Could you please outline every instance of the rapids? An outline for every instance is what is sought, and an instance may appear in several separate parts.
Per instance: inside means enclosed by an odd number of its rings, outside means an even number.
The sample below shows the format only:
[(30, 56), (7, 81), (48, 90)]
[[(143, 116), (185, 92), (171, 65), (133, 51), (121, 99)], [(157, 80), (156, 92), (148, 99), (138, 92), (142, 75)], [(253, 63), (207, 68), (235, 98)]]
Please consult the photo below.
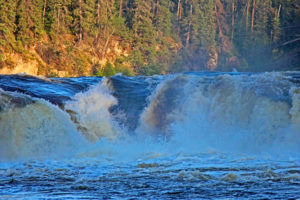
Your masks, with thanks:
[(139, 198), (152, 199), (237, 198), (266, 199), (283, 198), (300, 199), (300, 72), (237, 73), (195, 72), (188, 72), (171, 75), (127, 77), (119, 75), (113, 77), (47, 78), (22, 75), (0, 76), (0, 198), (7, 199), (58, 199)]

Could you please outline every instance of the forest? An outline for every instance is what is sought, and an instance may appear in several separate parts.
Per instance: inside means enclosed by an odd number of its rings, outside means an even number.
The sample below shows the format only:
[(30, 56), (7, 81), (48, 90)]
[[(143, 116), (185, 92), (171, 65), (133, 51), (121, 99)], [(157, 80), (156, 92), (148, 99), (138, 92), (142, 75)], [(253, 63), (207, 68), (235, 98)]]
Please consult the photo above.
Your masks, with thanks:
[(300, 70), (300, 0), (295, 0), (0, 0), (0, 68), (15, 68), (19, 63), (34, 62), (38, 69), (36, 74), (48, 76), (86, 76), (91, 75), (110, 76), (120, 72), (127, 76), (142, 75), (165, 74), (186, 71), (210, 70), (215, 71), (230, 71), (234, 70), (255, 72), (266, 71)]

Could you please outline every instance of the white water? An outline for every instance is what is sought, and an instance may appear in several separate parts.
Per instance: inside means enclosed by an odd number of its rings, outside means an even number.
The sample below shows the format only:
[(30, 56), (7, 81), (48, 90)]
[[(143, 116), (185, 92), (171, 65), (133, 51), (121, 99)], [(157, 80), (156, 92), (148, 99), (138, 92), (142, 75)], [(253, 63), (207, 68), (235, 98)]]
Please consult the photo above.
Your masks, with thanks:
[(118, 105), (118, 101), (114, 96), (106, 78), (86, 92), (75, 95), (71, 101), (65, 103), (64, 110), (45, 101), (16, 93), (0, 91), (0, 158), (6, 162), (0, 162), (0, 198), (9, 199), (55, 198), (60, 199), (137, 198), (156, 199), (234, 198), (299, 199), (300, 170), (300, 91), (298, 86), (292, 84), (279, 73), (266, 73), (251, 76), (245, 75), (232, 76), (226, 75), (213, 76), (179, 75), (170, 76), (160, 83), (152, 93), (141, 116), (135, 116), (140, 125), (132, 134), (124, 127), (120, 126), (115, 118), (110, 112), (110, 107)]
[[(0, 159), (33, 159), (68, 157), (73, 155), (77, 152), (73, 151), (79, 148), (84, 142), (84, 141), (81, 135), (77, 130), (75, 125), (71, 121), (69, 115), (57, 107), (44, 100), (31, 98), (25, 95), (15, 93), (5, 92), (6, 96), (5, 97), (0, 90), (0, 99), (3, 109), (0, 113)], [(11, 102), (18, 97), (19, 101), (14, 104)], [(26, 105), (28, 98), (31, 102)]]
[(103, 78), (102, 82), (91, 88), (91, 89), (84, 93), (79, 93), (75, 95), (74, 100), (66, 103), (65, 108), (66, 110), (74, 112), (78, 124), (82, 129), (84, 134), (89, 140), (93, 141), (97, 141), (104, 137), (110, 139), (116, 139), (120, 134), (120, 129), (109, 112), (109, 108), (117, 104), (117, 99), (112, 96), (107, 84), (107, 79)]
[[(278, 153), (287, 151), (299, 155), (300, 151), (300, 112), (299, 89), (292, 88), (288, 89), (289, 83), (284, 80), (280, 80), (280, 74), (265, 74), (250, 77), (246, 76), (241, 76), (237, 77), (226, 75), (218, 77), (205, 78), (196, 76), (180, 76), (162, 83), (151, 98), (151, 102), (149, 106), (142, 115), (142, 129), (152, 132), (156, 130), (162, 131), (164, 135), (171, 137), (170, 142), (175, 142), (177, 147), (185, 151), (194, 151), (199, 152), (210, 149), (218, 150), (222, 152), (227, 151), (235, 153), (274, 153), (278, 156)], [(283, 90), (287, 90), (292, 99), (291, 103), (273, 98), (274, 95), (280, 96), (283, 95)], [(173, 90), (180, 94), (172, 94)], [(157, 131), (154, 134), (160, 133)]]
[[(226, 75), (207, 77), (192, 75), (177, 75), (171, 76), (160, 84), (149, 98), (149, 104), (144, 110), (140, 117), (135, 118), (141, 123), (135, 131), (135, 136), (127, 133), (126, 127), (120, 127), (109, 111), (111, 107), (118, 104), (118, 100), (114, 97), (106, 79), (91, 88), (87, 92), (76, 94), (72, 101), (67, 102), (64, 108), (69, 114), (43, 100), (33, 99), (34, 103), (18, 107), (11, 105), (1, 112), (1, 157), (17, 158), (53, 156), (57, 154), (73, 155), (85, 144), (83, 150), (77, 155), (105, 156), (110, 155), (110, 159), (129, 158), (132, 153), (135, 160), (140, 155), (190, 153), (192, 154), (211, 151), (250, 154), (284, 155), (286, 152), (290, 155), (300, 155), (300, 95), (299, 88), (293, 86), (278, 73), (267, 73), (252, 76), (244, 75), (234, 76)], [(279, 97), (285, 96), (287, 92), (291, 102), (287, 99), (283, 100)], [(21, 99), (30, 98), (21, 95)], [(21, 94), (14, 93), (10, 94), (17, 96)], [(99, 142), (93, 145), (85, 140), (95, 143)], [(82, 138), (79, 132), (86, 138)]]

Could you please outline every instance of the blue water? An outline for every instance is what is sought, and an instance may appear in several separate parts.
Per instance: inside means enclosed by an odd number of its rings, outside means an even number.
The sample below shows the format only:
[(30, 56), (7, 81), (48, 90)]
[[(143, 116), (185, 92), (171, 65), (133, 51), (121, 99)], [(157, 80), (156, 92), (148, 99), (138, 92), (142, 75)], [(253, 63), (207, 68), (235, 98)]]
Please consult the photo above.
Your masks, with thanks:
[(146, 77), (130, 77), (116, 76), (109, 79), (98, 77), (64, 78), (48, 79), (21, 75), (7, 76), (0, 76), (0, 199), (300, 199), (300, 74), (296, 72), (278, 72), (255, 74), (247, 73), (222, 73), (194, 72), (174, 75)]

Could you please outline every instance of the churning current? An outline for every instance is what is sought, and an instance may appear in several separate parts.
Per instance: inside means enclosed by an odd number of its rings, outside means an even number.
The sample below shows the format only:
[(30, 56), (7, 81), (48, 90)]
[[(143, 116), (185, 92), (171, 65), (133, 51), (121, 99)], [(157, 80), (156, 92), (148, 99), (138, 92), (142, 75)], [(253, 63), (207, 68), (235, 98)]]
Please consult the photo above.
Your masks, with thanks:
[(190, 72), (180, 74), (145, 77), (126, 77), (119, 75), (110, 78), (92, 77), (68, 78), (47, 78), (22, 75), (0, 76), (0, 199), (300, 199), (300, 72), (235, 73)]

